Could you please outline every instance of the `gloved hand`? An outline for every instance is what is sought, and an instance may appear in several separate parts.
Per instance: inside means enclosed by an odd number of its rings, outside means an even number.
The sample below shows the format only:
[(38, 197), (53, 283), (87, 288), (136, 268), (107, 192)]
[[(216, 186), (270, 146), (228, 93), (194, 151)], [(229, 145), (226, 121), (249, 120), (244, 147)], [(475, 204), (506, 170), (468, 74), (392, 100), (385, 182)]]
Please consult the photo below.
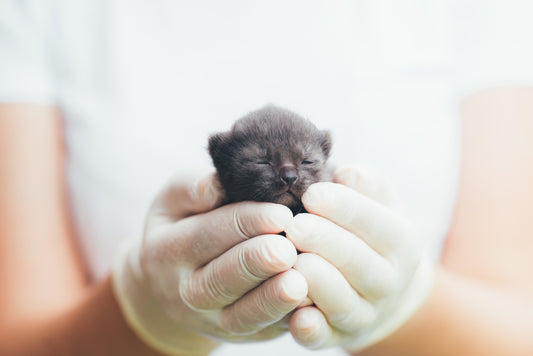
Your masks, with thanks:
[(148, 214), (143, 242), (126, 250), (116, 263), (113, 276), (115, 294), (127, 322), (141, 339), (158, 351), (171, 355), (207, 354), (222, 341), (238, 341), (259, 340), (272, 338), (287, 330), (287, 325), (279, 321), (303, 301), (307, 294), (307, 284), (302, 275), (291, 268), (296, 262), (297, 253), (291, 242), (278, 235), (293, 218), (290, 210), (284, 206), (268, 203), (246, 202), (219, 207), (221, 196), (216, 178), (212, 175), (195, 182), (191, 180), (174, 180), (159, 194)]
[(316, 305), (299, 308), (290, 319), (289, 328), (296, 341), (311, 349), (340, 345), (352, 352), (360, 350), (385, 338), (405, 323), (425, 300), (432, 285), (432, 265), (424, 255), (424, 245), (408, 220), (397, 212), (399, 206), (390, 185), (369, 171), (348, 166), (337, 171), (333, 183), (317, 183), (309, 187), (301, 200), (309, 214), (298, 214), (286, 229), (287, 237), (302, 252), (294, 268), (305, 276), (309, 290), (309, 297)]

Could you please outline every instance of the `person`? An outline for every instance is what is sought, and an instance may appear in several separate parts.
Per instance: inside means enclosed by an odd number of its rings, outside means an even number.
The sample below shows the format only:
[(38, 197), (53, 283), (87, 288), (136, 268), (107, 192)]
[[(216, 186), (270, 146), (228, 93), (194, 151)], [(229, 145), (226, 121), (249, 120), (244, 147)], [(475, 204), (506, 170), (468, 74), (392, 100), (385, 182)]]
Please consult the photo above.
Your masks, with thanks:
[[(533, 350), (533, 293), (530, 276), (533, 241), (529, 212), (533, 195), (531, 123), (533, 97), (527, 4), (512, 1), (456, 2), (311, 2), (307, 1), (255, 3), (237, 0), (193, 2), (68, 1), (5, 1), (0, 4), (0, 294), (0, 355), (101, 354), (105, 355), (210, 354), (303, 355), (307, 354), (418, 355), (530, 355)], [(279, 102), (334, 133), (333, 161), (339, 166), (334, 181), (314, 184), (303, 197), (308, 214), (293, 216), (281, 205), (249, 202), (220, 206), (221, 193), (212, 174), (195, 173), (209, 165), (205, 145), (209, 133), (227, 129), (237, 117), (267, 102)], [(459, 175), (457, 116), (461, 116), (461, 170)], [(382, 173), (355, 165), (363, 161)]]

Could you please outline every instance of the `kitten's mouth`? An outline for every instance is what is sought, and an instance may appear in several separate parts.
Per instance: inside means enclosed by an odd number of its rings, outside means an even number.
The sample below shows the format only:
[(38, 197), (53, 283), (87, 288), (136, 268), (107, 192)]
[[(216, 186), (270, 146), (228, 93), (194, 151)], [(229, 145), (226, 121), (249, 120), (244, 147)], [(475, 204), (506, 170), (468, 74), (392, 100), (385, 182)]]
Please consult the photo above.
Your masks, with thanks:
[(294, 205), (294, 203), (299, 202), (300, 198), (290, 190), (286, 190), (286, 191), (274, 197), (274, 201), (277, 203), (282, 204), (287, 206)]

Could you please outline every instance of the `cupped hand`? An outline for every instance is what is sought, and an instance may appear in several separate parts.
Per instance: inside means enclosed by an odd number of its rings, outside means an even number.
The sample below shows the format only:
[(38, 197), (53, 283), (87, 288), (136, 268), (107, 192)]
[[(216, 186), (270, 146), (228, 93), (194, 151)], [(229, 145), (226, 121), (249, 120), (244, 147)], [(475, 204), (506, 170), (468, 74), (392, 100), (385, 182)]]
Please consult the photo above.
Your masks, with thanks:
[(400, 214), (398, 201), (390, 185), (374, 173), (351, 166), (336, 171), (334, 183), (326, 182), (311, 185), (302, 198), (305, 208), (310, 213), (297, 215), (286, 229), (287, 237), (301, 253), (294, 268), (306, 277), (309, 290), (309, 297), (315, 305), (301, 307), (291, 316), (289, 328), (296, 341), (305, 346), (314, 349), (340, 345), (351, 351), (360, 350), (386, 337), (402, 325), (424, 301), (431, 286), (432, 270), (424, 255), (423, 245), (410, 222)]
[(222, 196), (214, 175), (198, 180), (174, 179), (157, 197), (148, 214), (143, 242), (136, 248), (130, 248), (117, 263), (114, 273), (114, 289), (127, 321), (142, 339), (157, 350), (172, 354), (206, 354), (221, 341), (238, 342), (273, 338), (288, 329), (280, 320), (300, 304), (307, 294), (307, 283), (300, 273), (290, 268), (296, 263), (297, 253), (291, 242), (278, 235), (292, 219), (291, 211), (284, 206), (268, 203), (246, 202), (219, 207)]

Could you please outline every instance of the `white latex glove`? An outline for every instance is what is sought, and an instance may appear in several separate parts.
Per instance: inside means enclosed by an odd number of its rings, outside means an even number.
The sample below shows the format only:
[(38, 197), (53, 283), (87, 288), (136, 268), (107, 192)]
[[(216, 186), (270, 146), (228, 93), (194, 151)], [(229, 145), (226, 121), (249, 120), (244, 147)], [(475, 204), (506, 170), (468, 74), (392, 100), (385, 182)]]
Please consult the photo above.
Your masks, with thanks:
[(385, 338), (406, 322), (425, 300), (432, 285), (432, 264), (424, 256), (423, 245), (410, 223), (397, 212), (397, 201), (389, 184), (368, 171), (349, 166), (336, 171), (334, 183), (318, 183), (310, 186), (302, 198), (305, 208), (310, 213), (297, 215), (286, 230), (287, 238), (302, 252), (294, 268), (305, 276), (309, 290), (309, 297), (316, 305), (303, 307), (294, 312), (289, 325), (291, 333), (298, 343), (312, 349), (339, 345), (351, 352), (360, 350)]
[(284, 206), (267, 203), (246, 202), (223, 206), (214, 210), (222, 199), (217, 180), (211, 175), (195, 182), (191, 180), (174, 180), (159, 195), (148, 213), (143, 243), (126, 250), (116, 263), (113, 275), (114, 291), (126, 320), (139, 337), (156, 350), (171, 355), (186, 355), (207, 354), (222, 341), (239, 342), (272, 338), (287, 330), (287, 325), (279, 321), (296, 307), (307, 296), (307, 284), (302, 274), (290, 268), (296, 263), (297, 253), (291, 242), (278, 235), (293, 218), (290, 210)]

